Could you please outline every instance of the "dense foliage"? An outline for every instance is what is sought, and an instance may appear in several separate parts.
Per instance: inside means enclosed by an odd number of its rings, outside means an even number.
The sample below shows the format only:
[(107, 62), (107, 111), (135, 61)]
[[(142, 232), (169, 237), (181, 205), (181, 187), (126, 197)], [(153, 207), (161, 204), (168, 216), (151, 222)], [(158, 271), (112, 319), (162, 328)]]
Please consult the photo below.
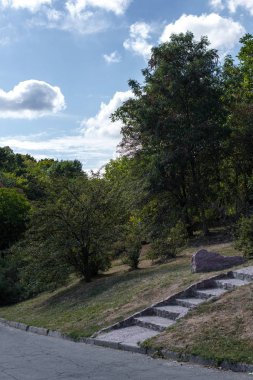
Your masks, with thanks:
[(101, 271), (107, 270), (113, 258), (120, 258), (134, 270), (138, 267), (142, 243), (151, 243), (150, 257), (154, 260), (172, 260), (196, 231), (208, 234), (210, 227), (239, 222), (237, 232), (238, 245), (247, 256), (252, 256), (253, 162), (253, 36), (247, 34), (240, 40), (241, 48), (236, 61), (229, 55), (221, 63), (217, 50), (211, 49), (206, 36), (196, 41), (192, 33), (172, 35), (170, 41), (152, 49), (151, 58), (143, 72), (143, 82), (129, 81), (133, 96), (122, 104), (112, 116), (112, 120), (122, 122), (122, 140), (119, 147), (121, 156), (107, 164), (103, 172), (89, 175), (83, 172), (80, 161), (36, 160), (28, 155), (15, 154), (8, 146), (0, 149), (0, 304), (13, 302), (46, 289), (50, 289), (65, 283), (73, 274), (88, 282)]

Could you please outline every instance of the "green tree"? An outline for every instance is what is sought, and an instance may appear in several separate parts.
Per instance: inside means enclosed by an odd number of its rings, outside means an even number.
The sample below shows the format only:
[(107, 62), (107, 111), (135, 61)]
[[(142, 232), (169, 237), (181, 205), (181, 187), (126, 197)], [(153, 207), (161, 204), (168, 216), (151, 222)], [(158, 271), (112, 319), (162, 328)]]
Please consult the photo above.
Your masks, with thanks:
[(17, 264), (11, 259), (9, 257), (5, 258), (0, 257), (0, 306), (2, 306), (17, 302), (21, 299), (22, 294), (22, 290), (19, 279)]
[(113, 212), (115, 200), (110, 195), (110, 189), (106, 181), (93, 175), (91, 178), (81, 177), (70, 180), (64, 179), (54, 180), (51, 191), (51, 195), (48, 201), (43, 203), (33, 214), (30, 228), (27, 233), (26, 239), (23, 243), (26, 252), (23, 258), (23, 275), (24, 281), (31, 289), (40, 290), (47, 286), (55, 286), (62, 283), (68, 278), (69, 274), (74, 272), (89, 282), (99, 271), (108, 269), (110, 265), (110, 259), (109, 255), (111, 242), (115, 239), (114, 228), (116, 221)]
[(219, 168), (226, 131), (222, 126), (224, 121), (223, 107), (220, 100), (222, 92), (222, 80), (217, 51), (209, 48), (208, 38), (202, 37), (200, 41), (195, 41), (192, 33), (172, 35), (170, 42), (162, 44), (152, 50), (152, 54), (147, 68), (143, 70), (144, 80), (144, 86), (133, 80), (128, 82), (135, 96), (126, 102), (113, 114), (113, 120), (119, 120), (123, 121), (121, 149), (123, 153), (149, 161), (149, 167), (150, 193), (168, 192), (174, 198), (171, 207), (179, 208), (190, 235), (194, 222), (199, 222), (202, 226), (204, 233), (208, 233), (206, 210), (212, 203), (219, 185)]
[(237, 225), (235, 246), (242, 251), (243, 251), (245, 257), (249, 258), (253, 258), (253, 216), (249, 217), (243, 217), (238, 221)]
[(48, 172), (51, 176), (59, 176), (57, 177), (64, 176), (70, 178), (72, 178), (76, 176), (84, 174), (82, 171), (82, 167), (81, 162), (77, 160), (72, 161), (66, 160), (62, 160), (64, 161), (57, 161), (55, 162), (49, 167)]
[(30, 208), (29, 203), (23, 194), (16, 189), (4, 188), (0, 188), (0, 251), (7, 249), (15, 242), (19, 239), (26, 228), (26, 223), (28, 219), (28, 215)]
[(176, 257), (178, 253), (182, 251), (185, 246), (187, 241), (187, 237), (185, 227), (182, 222), (178, 222), (176, 225), (171, 228), (165, 237), (154, 240), (151, 245), (151, 249), (149, 254), (149, 258), (153, 260), (159, 260), (163, 262)]
[(252, 145), (253, 133), (252, 122), (253, 112), (252, 108), (253, 90), (253, 62), (252, 55), (253, 37), (247, 33), (240, 41), (242, 46), (238, 55), (239, 62), (235, 63), (232, 57), (228, 56), (225, 60), (223, 70), (223, 81), (224, 85), (223, 96), (223, 102), (227, 112), (227, 118), (226, 123), (230, 131), (230, 135), (226, 145), (226, 156), (223, 162), (222, 169), (222, 174), (224, 186), (223, 191), (224, 196), (228, 204), (232, 208), (232, 212), (238, 216), (242, 213), (246, 213), (252, 203), (253, 183), (252, 179), (253, 171), (253, 156)]
[(125, 239), (124, 244), (125, 250), (125, 254), (123, 258), (123, 263), (129, 265), (131, 269), (135, 270), (138, 269), (139, 262), (142, 245), (142, 233), (141, 222), (140, 218), (139, 218), (135, 216), (131, 216), (128, 222), (125, 227)]
[(10, 171), (14, 169), (15, 167), (15, 155), (13, 151), (7, 146), (5, 147), (0, 147), (0, 170), (3, 171)]

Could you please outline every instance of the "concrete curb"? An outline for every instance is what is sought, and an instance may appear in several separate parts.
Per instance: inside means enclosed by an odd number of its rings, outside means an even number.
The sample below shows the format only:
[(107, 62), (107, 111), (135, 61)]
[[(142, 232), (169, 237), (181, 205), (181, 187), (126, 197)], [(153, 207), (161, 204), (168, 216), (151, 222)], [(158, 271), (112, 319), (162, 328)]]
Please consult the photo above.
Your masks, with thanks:
[(40, 335), (63, 339), (68, 340), (75, 342), (76, 340), (64, 334), (59, 331), (52, 330), (40, 327), (30, 326), (20, 322), (10, 321), (3, 318), (0, 318), (0, 324), (13, 328), (32, 333)]
[[(214, 359), (206, 359), (200, 356), (196, 356), (194, 355), (181, 353), (170, 351), (163, 351), (163, 349), (160, 353), (163, 358), (166, 359), (175, 360), (181, 362), (186, 362), (205, 366), (214, 367), (218, 368), (222, 370), (229, 370), (235, 372), (240, 372), (249, 373), (253, 372), (253, 365), (244, 363), (233, 363), (226, 361), (224, 361), (218, 364)], [(152, 351), (152, 357), (155, 353), (155, 351), (153, 348)]]
[(94, 345), (102, 347), (146, 355), (153, 357), (158, 357), (162, 359), (171, 360), (182, 362), (195, 364), (204, 366), (217, 368), (222, 370), (245, 373), (253, 373), (253, 365), (248, 364), (244, 363), (231, 363), (227, 361), (217, 364), (215, 360), (202, 358), (202, 357), (170, 351), (160, 351), (153, 348), (138, 347), (119, 343), (104, 341), (99, 341), (95, 339), (91, 338), (81, 338), (78, 341), (58, 331), (41, 328), (27, 325), (19, 322), (9, 321), (3, 318), (0, 318), (0, 324), (17, 329), (27, 332), (45, 336), (67, 340), (77, 343), (81, 343)]

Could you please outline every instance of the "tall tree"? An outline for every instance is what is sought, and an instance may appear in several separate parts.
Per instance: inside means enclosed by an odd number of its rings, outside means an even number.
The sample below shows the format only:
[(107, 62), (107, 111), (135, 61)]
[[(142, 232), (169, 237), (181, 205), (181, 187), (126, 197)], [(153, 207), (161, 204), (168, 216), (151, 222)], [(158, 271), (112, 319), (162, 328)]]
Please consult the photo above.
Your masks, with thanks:
[(182, 213), (182, 217), (190, 234), (194, 221), (199, 220), (205, 233), (209, 233), (206, 218), (206, 208), (209, 207), (219, 182), (218, 168), (222, 153), (222, 146), (226, 133), (222, 126), (224, 118), (223, 108), (220, 101), (222, 90), (222, 80), (217, 51), (209, 48), (209, 41), (204, 37), (196, 42), (192, 33), (172, 35), (170, 42), (162, 44), (152, 50), (152, 54), (147, 68), (143, 71), (144, 85), (130, 79), (129, 84), (135, 97), (125, 102), (113, 115), (113, 120), (119, 120), (123, 121), (121, 149), (123, 153), (139, 157), (148, 156), (152, 166), (150, 178), (151, 191), (167, 191), (172, 195), (174, 204), (179, 206)]
[(252, 201), (252, 197), (253, 189), (252, 185), (253, 167), (253, 152), (252, 148), (253, 134), (253, 110), (252, 106), (253, 96), (253, 59), (252, 55), (253, 49), (253, 36), (246, 34), (240, 41), (242, 45), (238, 55), (238, 63), (235, 62), (231, 56), (226, 57), (223, 69), (223, 79), (224, 83), (223, 102), (227, 111), (227, 118), (226, 123), (231, 132), (230, 137), (227, 142), (227, 153), (223, 168), (223, 175), (227, 198), (236, 215), (239, 216), (241, 212), (246, 213)]

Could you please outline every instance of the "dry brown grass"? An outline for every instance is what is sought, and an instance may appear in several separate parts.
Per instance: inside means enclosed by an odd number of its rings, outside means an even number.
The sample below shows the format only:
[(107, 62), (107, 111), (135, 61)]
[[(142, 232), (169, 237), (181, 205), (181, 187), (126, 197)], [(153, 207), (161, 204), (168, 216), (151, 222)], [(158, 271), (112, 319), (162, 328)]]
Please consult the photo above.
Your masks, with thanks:
[(219, 363), (224, 360), (232, 362), (242, 362), (253, 363), (253, 285), (247, 285), (228, 293), (217, 301), (203, 305), (191, 312), (188, 316), (166, 332), (149, 341), (148, 345), (161, 349), (174, 351), (198, 355), (207, 358), (215, 359)]

